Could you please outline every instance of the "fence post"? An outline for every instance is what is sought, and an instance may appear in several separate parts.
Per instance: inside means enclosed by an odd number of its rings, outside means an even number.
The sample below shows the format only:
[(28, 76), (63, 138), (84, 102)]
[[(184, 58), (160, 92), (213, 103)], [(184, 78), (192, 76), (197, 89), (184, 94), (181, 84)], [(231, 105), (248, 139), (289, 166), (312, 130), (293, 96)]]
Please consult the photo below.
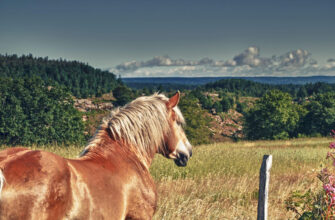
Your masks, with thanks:
[(264, 155), (260, 171), (259, 193), (258, 206), (257, 216), (257, 220), (267, 220), (268, 218), (268, 195), (269, 185), (270, 175), (270, 171), (272, 164), (272, 155)]

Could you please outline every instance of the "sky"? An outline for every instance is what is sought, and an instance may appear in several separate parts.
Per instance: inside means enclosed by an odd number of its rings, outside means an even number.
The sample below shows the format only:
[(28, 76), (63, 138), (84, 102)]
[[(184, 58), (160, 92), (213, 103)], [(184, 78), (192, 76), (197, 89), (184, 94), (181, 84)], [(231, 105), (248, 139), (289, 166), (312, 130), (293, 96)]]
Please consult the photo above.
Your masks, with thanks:
[(169, 76), (287, 76), (335, 75), (335, 0), (329, 0), (214, 0), (176, 0), (165, 1), (157, 0), (131, 0), (114, 1), (60, 0), (56, 1), (34, 0), (0, 0), (0, 54), (32, 54), (37, 57), (47, 57), (57, 59), (77, 60), (101, 69), (106, 69), (124, 77)]

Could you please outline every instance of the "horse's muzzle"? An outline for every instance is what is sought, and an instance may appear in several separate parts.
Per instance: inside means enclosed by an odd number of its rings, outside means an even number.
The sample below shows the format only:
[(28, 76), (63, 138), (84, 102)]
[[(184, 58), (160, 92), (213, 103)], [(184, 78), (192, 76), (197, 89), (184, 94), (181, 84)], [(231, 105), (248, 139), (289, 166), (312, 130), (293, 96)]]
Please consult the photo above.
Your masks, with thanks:
[(188, 161), (189, 157), (188, 155), (182, 153), (178, 153), (178, 155), (176, 159), (174, 161), (177, 166), (184, 167), (186, 166)]

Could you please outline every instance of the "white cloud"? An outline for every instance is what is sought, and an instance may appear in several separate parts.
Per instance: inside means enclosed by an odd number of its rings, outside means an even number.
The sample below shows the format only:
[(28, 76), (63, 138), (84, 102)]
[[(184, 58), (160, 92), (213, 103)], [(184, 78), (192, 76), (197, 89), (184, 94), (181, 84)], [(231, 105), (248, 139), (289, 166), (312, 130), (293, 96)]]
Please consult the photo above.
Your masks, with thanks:
[(233, 61), (235, 61), (237, 66), (241, 66), (246, 65), (254, 67), (260, 66), (262, 62), (259, 56), (259, 48), (255, 47), (249, 47), (242, 53), (238, 55), (233, 58)]
[(328, 59), (326, 64), (325, 65), (324, 69), (329, 70), (334, 70), (335, 72), (335, 59)]
[(280, 67), (302, 67), (306, 64), (309, 59), (311, 54), (306, 50), (298, 49), (297, 50), (291, 51), (280, 57)]
[(206, 57), (197, 61), (190, 61), (182, 59), (173, 59), (168, 56), (157, 56), (145, 61), (132, 61), (123, 63), (109, 70), (124, 77), (132, 77), (147, 76), (153, 77), (158, 76), (162, 77), (175, 76), (288, 76), (311, 75), (335, 75), (335, 59), (329, 59), (325, 65), (320, 66), (317, 61), (311, 58), (311, 54), (309, 51), (301, 49), (293, 50), (282, 55), (269, 57), (261, 57), (259, 47), (251, 46), (241, 53), (226, 61), (220, 60), (216, 60)]
[(198, 65), (198, 61), (186, 61), (182, 59), (172, 59), (168, 56), (156, 56), (151, 59), (146, 61), (137, 62), (139, 61), (132, 61), (123, 63), (116, 66), (117, 71), (133, 71), (137, 69), (147, 67), (166, 66), (191, 66)]

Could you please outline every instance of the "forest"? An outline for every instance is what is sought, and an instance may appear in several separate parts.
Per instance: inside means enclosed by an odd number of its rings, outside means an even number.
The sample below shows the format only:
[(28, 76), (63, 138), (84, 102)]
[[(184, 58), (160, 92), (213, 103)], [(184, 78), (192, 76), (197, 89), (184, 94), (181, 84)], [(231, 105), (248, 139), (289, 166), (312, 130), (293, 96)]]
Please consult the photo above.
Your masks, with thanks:
[[(94, 133), (92, 127), (96, 128), (99, 124), (102, 116), (109, 113), (103, 110), (93, 110), (86, 112), (79, 112), (74, 106), (74, 100), (86, 98), (94, 103), (101, 102), (111, 102), (115, 106), (122, 106), (139, 96), (160, 92), (171, 95), (180, 87), (182, 92), (182, 98), (179, 105), (185, 117), (187, 124), (185, 130), (189, 138), (195, 145), (221, 141), (225, 138), (233, 140), (264, 140), (327, 136), (335, 126), (335, 84), (320, 82), (301, 85), (288, 84), (284, 85), (277, 85), (254, 82), (246, 79), (224, 79), (195, 87), (149, 85), (143, 88), (130, 88), (112, 73), (94, 68), (88, 65), (77, 61), (53, 60), (47, 58), (35, 58), (31, 55), (18, 57), (17, 55), (0, 55), (0, 143), (11, 145), (83, 143)], [(110, 99), (104, 100), (104, 94), (109, 94)], [(82, 120), (88, 118), (87, 122)]]
[(62, 59), (56, 60), (51, 60), (47, 57), (41, 58), (43, 57), (36, 58), (31, 55), (32, 54), (19, 56), (15, 55), (0, 55), (0, 77), (7, 77), (16, 78), (26, 76), (24, 77), (39, 76), (44, 82), (52, 81), (67, 87), (75, 97), (84, 98), (91, 96), (99, 96), (110, 91), (123, 82), (117, 79), (115, 75), (107, 71), (103, 71), (83, 63), (76, 61), (67, 61)]

